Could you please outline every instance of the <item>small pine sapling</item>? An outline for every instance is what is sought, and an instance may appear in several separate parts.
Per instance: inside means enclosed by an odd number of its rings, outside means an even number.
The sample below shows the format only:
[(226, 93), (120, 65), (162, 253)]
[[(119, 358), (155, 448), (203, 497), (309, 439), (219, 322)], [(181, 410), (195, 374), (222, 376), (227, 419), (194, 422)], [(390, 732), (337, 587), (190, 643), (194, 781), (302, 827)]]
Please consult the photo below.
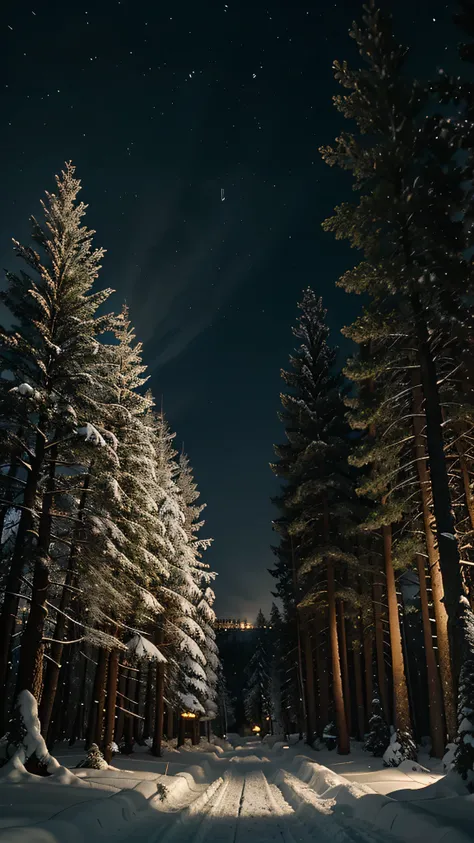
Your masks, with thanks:
[(103, 770), (108, 769), (108, 765), (104, 757), (97, 744), (93, 743), (87, 751), (87, 758), (77, 764), (77, 769), (79, 767), (92, 769)]
[(390, 744), (390, 729), (384, 717), (381, 702), (377, 694), (372, 701), (372, 713), (369, 722), (369, 732), (364, 743), (364, 749), (369, 752), (375, 757), (382, 757)]

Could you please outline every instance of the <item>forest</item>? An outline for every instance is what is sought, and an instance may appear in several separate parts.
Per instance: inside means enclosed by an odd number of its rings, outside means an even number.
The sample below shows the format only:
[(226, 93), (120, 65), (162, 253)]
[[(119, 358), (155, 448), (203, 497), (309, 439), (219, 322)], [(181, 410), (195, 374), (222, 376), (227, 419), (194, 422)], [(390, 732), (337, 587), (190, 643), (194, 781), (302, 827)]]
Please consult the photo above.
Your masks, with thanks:
[[(295, 349), (282, 376), (281, 437), (271, 469), (282, 483), (275, 503), (274, 604), (269, 619), (258, 613), (254, 649), (243, 677), (246, 723), (264, 731), (298, 732), (313, 747), (326, 742), (346, 756), (354, 737), (389, 766), (416, 759), (418, 745), (428, 738), (433, 757), (450, 756), (458, 773), (471, 781), (474, 767), (474, 396), (473, 392), (474, 100), (474, 5), (466, 0), (456, 18), (461, 34), (459, 77), (440, 71), (425, 81), (411, 76), (407, 49), (399, 43), (391, 19), (370, 2), (350, 33), (360, 54), (363, 69), (353, 70), (345, 61), (334, 63), (334, 77), (343, 89), (333, 102), (350, 127), (320, 153), (329, 166), (343, 168), (354, 189), (354, 201), (339, 204), (323, 229), (359, 252), (359, 259), (337, 282), (344, 292), (360, 296), (359, 316), (342, 331), (355, 350), (343, 366), (331, 339), (322, 277), (304, 290), (294, 331)], [(232, 707), (216, 644), (213, 582), (216, 576), (204, 559), (211, 540), (201, 537), (203, 508), (191, 466), (148, 388), (143, 352), (125, 305), (116, 313), (108, 311), (109, 289), (95, 289), (104, 252), (94, 246), (73, 164), (67, 164), (43, 204), (43, 220), (31, 219), (32, 246), (13, 245), (23, 268), (8, 273), (0, 299), (9, 316), (1, 330), (0, 433), (1, 458), (0, 657), (1, 714), (0, 767), (23, 746), (31, 769), (40, 769), (56, 741), (81, 739), (110, 759), (119, 749), (128, 754), (139, 741), (159, 757), (165, 738), (198, 742), (200, 734), (228, 730)], [(42, 737), (28, 727), (38, 713)]]
[(345, 62), (334, 62), (334, 75), (343, 90), (333, 101), (348, 123), (333, 145), (319, 150), (327, 164), (348, 171), (356, 197), (340, 205), (322, 227), (360, 252), (359, 261), (337, 281), (345, 292), (361, 296), (359, 316), (342, 331), (356, 349), (341, 369), (339, 354), (330, 342), (327, 315), (319, 292), (324, 292), (321, 278), (303, 293), (294, 334), (296, 347), (283, 377), (281, 420), (285, 440), (277, 446), (273, 470), (282, 483), (276, 504), (275, 591), (283, 606), (282, 616), (275, 607), (270, 633), (262, 629), (265, 701), (277, 708), (286, 730), (305, 732), (308, 743), (331, 736), (342, 755), (350, 752), (350, 736), (365, 740), (367, 748), (393, 765), (416, 757), (416, 745), (429, 735), (432, 755), (441, 758), (449, 745), (457, 769), (465, 778), (472, 774), (474, 755), (474, 653), (473, 330), (473, 112), (474, 9), (467, 1), (456, 18), (463, 39), (458, 54), (463, 75), (452, 77), (442, 70), (426, 82), (411, 77), (406, 47), (400, 45), (391, 19), (370, 2), (350, 33), (360, 53), (362, 69), (354, 70)]
[[(57, 193), (46, 195), (43, 221), (31, 220), (33, 246), (13, 245), (24, 266), (18, 274), (9, 273), (1, 299), (11, 316), (10, 326), (2, 328), (1, 357), (1, 557), (0, 672), (2, 725), (0, 751), (4, 763), (19, 750), (37, 705), (42, 733), (50, 751), (57, 740), (81, 740), (102, 750), (107, 761), (121, 748), (130, 753), (136, 740), (148, 744), (155, 755), (160, 755), (164, 731), (182, 743), (187, 733), (198, 742), (200, 729), (215, 716), (219, 663), (213, 626), (214, 574), (202, 557), (211, 540), (200, 537), (202, 505), (187, 455), (173, 446), (175, 436), (149, 390), (141, 350), (125, 306), (117, 313), (106, 312), (111, 289), (92, 291), (104, 252), (92, 245), (93, 233), (83, 223), (86, 207), (77, 197), (81, 186), (70, 163), (57, 179)], [(44, 762), (44, 745), (39, 738), (29, 745), (30, 764), (39, 769)]]

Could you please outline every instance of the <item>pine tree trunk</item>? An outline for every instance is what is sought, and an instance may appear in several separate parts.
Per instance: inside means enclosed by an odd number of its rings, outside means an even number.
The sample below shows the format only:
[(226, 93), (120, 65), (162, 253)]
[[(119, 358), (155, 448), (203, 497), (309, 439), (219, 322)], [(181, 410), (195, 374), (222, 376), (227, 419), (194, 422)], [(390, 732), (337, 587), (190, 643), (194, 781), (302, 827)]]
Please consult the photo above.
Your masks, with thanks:
[(299, 693), (300, 704), (298, 711), (299, 721), (298, 726), (300, 737), (302, 740), (303, 730), (303, 724), (306, 724), (306, 699), (304, 683), (301, 635), (301, 628), (300, 617), (298, 607), (298, 593), (297, 570), (294, 547), (293, 538), (290, 534), (291, 551), (292, 573), (293, 592), (295, 608), (295, 619), (297, 643), (297, 675), (300, 694)]
[(178, 729), (177, 748), (184, 746), (185, 742), (185, 728), (186, 722), (184, 718), (179, 713), (178, 718)]
[[(39, 715), (43, 735), (47, 734), (57, 688), (60, 666), (64, 648), (63, 640), (68, 622), (64, 615), (72, 601), (70, 596), (75, 577), (75, 571), (77, 559), (77, 543), (80, 533), (80, 527), (75, 527), (74, 536), (70, 551), (64, 586), (62, 590), (55, 628), (53, 636), (55, 640), (51, 645), (50, 654), (52, 661), (48, 661), (45, 673), (43, 692), (39, 709)], [(91, 474), (93, 463), (91, 463), (89, 470), (84, 480), (83, 487), (77, 513), (78, 522), (82, 520), (87, 498), (87, 494), (90, 486)]]
[[(366, 715), (365, 726), (367, 731), (368, 726), (368, 722), (372, 708), (373, 692), (373, 619), (367, 610), (363, 610), (361, 620), (361, 629), (363, 645), (364, 668), (365, 680), (365, 705)], [(373, 603), (371, 607), (373, 610)]]
[(102, 739), (104, 727), (105, 704), (107, 680), (108, 659), (109, 655), (107, 651), (103, 650), (104, 654), (103, 665), (101, 676), (101, 683), (99, 687), (99, 691), (95, 727), (95, 735), (94, 742), (100, 747), (102, 744)]
[(167, 717), (166, 736), (169, 741), (173, 739), (174, 735), (174, 721), (173, 710), (168, 704), (167, 711)]
[(60, 736), (62, 741), (69, 734), (70, 713), (70, 705), (72, 682), (74, 659), (74, 654), (73, 647), (69, 646), (64, 662), (65, 664), (64, 689), (61, 708), (60, 709)]
[[(164, 688), (165, 666), (163, 662), (158, 662), (156, 666), (156, 703), (154, 731), (153, 737), (152, 754), (156, 756), (161, 756), (162, 752), (163, 727), (164, 723)], [(155, 644), (159, 649), (164, 640), (164, 633), (162, 628), (156, 629), (155, 640)]]
[(48, 749), (51, 752), (61, 733), (61, 715), (63, 703), (67, 669), (66, 663), (64, 660), (59, 673), (58, 686), (58, 690), (53, 707), (48, 729), (47, 733), (45, 733), (45, 737)]
[(417, 382), (416, 372), (412, 375), (413, 391), (413, 426), (415, 437), (415, 454), (417, 458), (417, 467), (420, 484), (424, 530), (432, 589), (433, 605), (435, 617), (439, 664), (447, 737), (448, 742), (454, 741), (457, 729), (457, 720), (448, 631), (448, 618), (444, 600), (443, 582), (439, 562), (439, 556), (436, 546), (432, 528), (433, 519), (430, 507), (430, 477), (425, 457), (425, 449), (423, 436), (424, 422), (422, 392)]
[(426, 579), (424, 558), (418, 554), (417, 559), (418, 574), (420, 586), (420, 597), (422, 616), (427, 673), (428, 685), (430, 730), (432, 744), (431, 753), (432, 757), (442, 758), (444, 754), (445, 742), (443, 718), (443, 708), (440, 682), (433, 644)]
[[(136, 699), (137, 703), (136, 710), (136, 714), (140, 716), (142, 692), (141, 689), (141, 684), (143, 680), (144, 670), (143, 672), (143, 667), (140, 663), (138, 672), (136, 675)], [(135, 742), (140, 743), (143, 736), (143, 725), (144, 721), (140, 717), (133, 718), (133, 733)]]
[(152, 737), (153, 733), (153, 725), (155, 721), (155, 692), (156, 682), (154, 674), (154, 666), (151, 661), (148, 665), (146, 688), (144, 723), (144, 731), (143, 735), (145, 739)]
[(361, 621), (357, 621), (357, 626), (356, 635), (352, 637), (352, 647), (354, 663), (355, 685), (355, 692), (357, 715), (358, 739), (363, 740), (365, 732), (366, 714), (364, 703), (363, 678), (362, 668), (361, 645), (361, 636), (362, 630)]
[(305, 664), (306, 717), (306, 743), (310, 745), (314, 742), (316, 735), (316, 706), (314, 676), (314, 668), (312, 648), (312, 643), (308, 621), (303, 628), (302, 633)]
[(81, 676), (79, 697), (76, 702), (75, 715), (73, 722), (69, 744), (71, 747), (77, 739), (82, 739), (83, 735), (83, 726), (86, 688), (87, 676), (87, 660), (84, 658), (81, 670), (82, 671)]
[(471, 659), (473, 655), (469, 641), (468, 624), (472, 617), (472, 613), (461, 599), (465, 596), (462, 580), (459, 549), (455, 534), (455, 528), (442, 428), (442, 415), (437, 382), (437, 374), (429, 339), (428, 331), (418, 292), (413, 292), (411, 298), (417, 333), (421, 380), (425, 405), (427, 446), (437, 539), (444, 590), (444, 600), (448, 618), (448, 629), (454, 682), (457, 687), (463, 661)]
[(0, 689), (5, 689), (9, 664), (10, 643), (16, 620), (22, 572), (25, 564), (27, 551), (26, 544), (31, 544), (31, 530), (34, 522), (33, 513), (35, 504), (37, 487), (44, 455), (44, 437), (38, 434), (35, 444), (35, 460), (31, 460), (31, 468), (27, 476), (23, 500), (23, 508), (20, 518), (8, 576), (5, 585), (5, 594), (0, 616)]
[(24, 690), (30, 691), (38, 702), (41, 696), (43, 672), (44, 645), (43, 640), (45, 620), (48, 614), (46, 606), (50, 586), (49, 571), (49, 552), (51, 528), (51, 511), (54, 497), (57, 451), (57, 445), (53, 445), (50, 450), (48, 477), (39, 521), (38, 544), (35, 555), (35, 562), (32, 593), (28, 618), (22, 638), (16, 690), (16, 695)]
[(328, 562), (327, 569), (327, 584), (329, 632), (331, 648), (332, 669), (333, 677), (333, 690), (335, 714), (338, 737), (338, 753), (342, 755), (350, 753), (350, 747), (349, 736), (347, 728), (341, 670), (337, 624), (335, 589), (334, 567), (332, 562)]
[(388, 701), (387, 680), (385, 661), (384, 635), (383, 616), (384, 615), (382, 602), (383, 588), (381, 580), (381, 574), (376, 564), (373, 580), (373, 598), (374, 620), (377, 672), (378, 683), (382, 707), (386, 721), (391, 723), (391, 708)]
[[(68, 598), (66, 589), (63, 588), (54, 632), (53, 636), (55, 640), (51, 645), (50, 652), (50, 657), (55, 661), (49, 661), (46, 668), (44, 685), (39, 708), (39, 716), (43, 737), (48, 734), (49, 726), (58, 685), (61, 665), (64, 649), (63, 639), (67, 637), (68, 629), (71, 636), (75, 633), (71, 623), (62, 614), (68, 606)], [(67, 571), (66, 580), (67, 585), (71, 584), (72, 578)]]
[(107, 653), (104, 648), (99, 648), (98, 653), (98, 659), (94, 677), (94, 681), (86, 731), (86, 737), (85, 744), (87, 750), (93, 743), (97, 743), (97, 735), (99, 724), (103, 721), (98, 717), (102, 699), (102, 710), (104, 703), (104, 692), (106, 679), (107, 659)]
[(392, 663), (395, 715), (395, 724), (397, 731), (412, 736), (412, 731), (408, 691), (405, 672), (400, 625), (400, 621), (394, 571), (392, 560), (392, 533), (390, 524), (382, 527), (383, 537), (388, 610)]
[(345, 708), (347, 729), (350, 736), (352, 729), (351, 695), (349, 673), (348, 656), (347, 635), (345, 617), (345, 608), (343, 600), (338, 600), (339, 616), (339, 632), (340, 652), (341, 670)]
[(114, 649), (110, 652), (109, 660), (107, 682), (106, 712), (105, 719), (104, 742), (104, 756), (106, 761), (110, 764), (112, 759), (112, 744), (114, 735), (116, 712), (117, 694), (119, 651)]
[(119, 669), (118, 692), (119, 704), (118, 702), (119, 708), (116, 722), (114, 739), (118, 746), (122, 741), (124, 733), (124, 710), (126, 706), (124, 698), (126, 692), (128, 672), (127, 668), (122, 667), (122, 670)]
[(329, 691), (328, 660), (326, 642), (325, 618), (320, 611), (316, 612), (314, 625), (315, 641), (315, 650), (316, 670), (318, 681), (319, 716), (318, 735), (321, 736), (325, 727), (329, 722)]
[(134, 703), (136, 700), (136, 693), (137, 683), (136, 678), (137, 674), (133, 668), (129, 672), (126, 695), (129, 699), (128, 708), (132, 715), (125, 714), (124, 733), (125, 754), (130, 754), (133, 752), (134, 740), (134, 719), (133, 714), (136, 713), (136, 707)]

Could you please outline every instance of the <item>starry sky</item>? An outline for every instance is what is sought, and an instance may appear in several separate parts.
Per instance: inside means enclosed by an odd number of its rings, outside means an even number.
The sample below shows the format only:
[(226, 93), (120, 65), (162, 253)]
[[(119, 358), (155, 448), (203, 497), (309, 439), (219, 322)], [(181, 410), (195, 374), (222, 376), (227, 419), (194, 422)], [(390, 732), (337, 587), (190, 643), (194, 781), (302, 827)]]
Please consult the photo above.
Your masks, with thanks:
[[(96, 243), (108, 249), (99, 283), (117, 290), (111, 306), (117, 310), (126, 299), (149, 366), (151, 386), (190, 457), (207, 508), (205, 529), (215, 540), (207, 558), (219, 575), (216, 585), (218, 616), (253, 617), (259, 608), (270, 608), (273, 508), (269, 498), (279, 490), (269, 467), (275, 442), (283, 437), (277, 418), (281, 372), (293, 347), (291, 330), (302, 289), (311, 284), (324, 298), (335, 343), (340, 343), (339, 328), (353, 319), (359, 303), (335, 287), (336, 278), (356, 259), (347, 247), (321, 231), (321, 222), (339, 202), (352, 196), (348, 178), (322, 164), (317, 147), (333, 140), (345, 123), (330, 101), (337, 88), (330, 69), (335, 58), (359, 61), (347, 29), (360, 10), (359, 0), (272, 0), (192, 2), (188, 0), (104, 0), (58, 3), (51, 0), (5, 0), (0, 19), (0, 266), (13, 268), (11, 237), (28, 240), (28, 215), (39, 212), (39, 200), (67, 159), (74, 162), (84, 187), (81, 196), (89, 205), (87, 224), (97, 231)], [(413, 47), (412, 63), (417, 72), (427, 75), (452, 61), (458, 37), (449, 19), (455, 5), (435, 0), (397, 0), (393, 5), (399, 36)]]

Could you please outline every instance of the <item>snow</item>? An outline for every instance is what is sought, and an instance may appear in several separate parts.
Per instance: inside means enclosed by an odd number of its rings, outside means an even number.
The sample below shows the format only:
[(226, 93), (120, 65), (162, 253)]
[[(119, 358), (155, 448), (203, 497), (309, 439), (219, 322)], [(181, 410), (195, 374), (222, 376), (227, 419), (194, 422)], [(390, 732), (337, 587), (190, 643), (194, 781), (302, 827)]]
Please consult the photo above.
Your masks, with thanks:
[(189, 636), (183, 631), (179, 630), (180, 637), (181, 639), (180, 644), (180, 648), (183, 652), (187, 651), (194, 661), (199, 662), (204, 665), (206, 664), (206, 660), (199, 645)]
[(450, 771), (453, 767), (455, 756), (456, 749), (457, 747), (455, 743), (449, 743), (446, 748), (446, 752), (442, 759), (443, 769), (446, 773)]
[(126, 645), (127, 650), (130, 655), (140, 660), (156, 661), (162, 663), (166, 663), (167, 659), (152, 642), (145, 638), (140, 633), (135, 633)]
[[(300, 742), (284, 750), (280, 734), (261, 740), (230, 735), (233, 744), (217, 738), (177, 750), (165, 745), (165, 756), (160, 759), (142, 751), (114, 758), (114, 765), (105, 770), (85, 769), (70, 771), (84, 755), (83, 747), (58, 747), (57, 769), (65, 772), (45, 779), (19, 770), (0, 776), (0, 843), (149, 843), (210, 843), (215, 840), (238, 843), (274, 843), (278, 841), (305, 843), (417, 843), (423, 839), (435, 843), (466, 843), (473, 838), (474, 798), (461, 788), (459, 776), (430, 773), (428, 767), (409, 761), (396, 768), (382, 768), (382, 759), (374, 759), (354, 744), (350, 756), (342, 757), (326, 750), (317, 752)], [(29, 702), (24, 705), (32, 734), (36, 722)], [(393, 789), (382, 794), (376, 787), (383, 781)]]
[(187, 655), (184, 659), (184, 664), (189, 671), (194, 674), (198, 677), (205, 681), (207, 678), (206, 673), (201, 665), (189, 656)]
[(205, 710), (201, 704), (193, 694), (189, 693), (181, 693), (180, 691), (179, 696), (184, 707), (186, 711), (193, 712), (197, 712), (205, 714)]
[(40, 393), (36, 390), (28, 383), (23, 383), (16, 387), (14, 387), (9, 391), (12, 393), (17, 393), (24, 397), (31, 398), (36, 400), (40, 400)]
[(76, 432), (78, 436), (83, 437), (85, 442), (89, 443), (95, 447), (106, 447), (106, 443), (105, 440), (99, 432), (91, 423), (87, 422), (84, 426), (78, 428)]
[(163, 608), (156, 598), (147, 590), (143, 588), (139, 588), (143, 603), (144, 608), (148, 609), (153, 612), (157, 614), (161, 611), (162, 613)]
[(205, 636), (203, 631), (200, 626), (192, 617), (184, 616), (179, 617), (176, 622), (181, 628), (186, 630), (190, 635), (194, 635), (201, 643), (205, 642)]

